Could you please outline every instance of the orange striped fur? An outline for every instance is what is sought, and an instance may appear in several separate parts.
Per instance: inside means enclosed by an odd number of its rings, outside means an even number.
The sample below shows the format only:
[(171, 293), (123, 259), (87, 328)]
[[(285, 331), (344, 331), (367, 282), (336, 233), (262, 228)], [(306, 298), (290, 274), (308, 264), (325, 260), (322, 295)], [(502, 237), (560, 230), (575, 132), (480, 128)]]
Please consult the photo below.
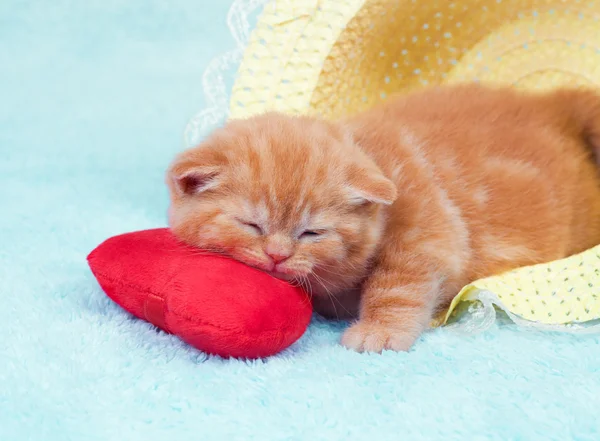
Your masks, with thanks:
[(176, 235), (192, 245), (219, 252), (303, 286), (313, 295), (314, 307), (325, 315), (359, 318), (343, 335), (342, 344), (358, 351), (408, 350), (430, 322), (433, 314), (448, 304), (462, 286), (474, 280), (520, 266), (562, 258), (600, 243), (600, 183), (595, 159), (600, 143), (600, 97), (591, 91), (562, 90), (544, 95), (524, 95), (508, 89), (489, 89), (474, 84), (430, 89), (394, 99), (359, 116), (333, 123), (307, 117), (292, 117), (274, 113), (230, 122), (207, 138), (202, 144), (179, 155), (169, 169), (167, 182), (171, 193), (170, 226)]

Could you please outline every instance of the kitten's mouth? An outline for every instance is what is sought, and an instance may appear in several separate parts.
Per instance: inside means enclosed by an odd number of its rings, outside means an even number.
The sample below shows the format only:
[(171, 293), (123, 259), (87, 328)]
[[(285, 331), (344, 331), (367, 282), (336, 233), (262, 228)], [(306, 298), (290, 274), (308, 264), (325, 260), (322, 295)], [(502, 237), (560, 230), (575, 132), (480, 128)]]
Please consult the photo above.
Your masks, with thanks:
[(288, 268), (281, 264), (274, 264), (273, 262), (267, 263), (259, 261), (250, 261), (245, 259), (241, 261), (262, 271), (278, 279), (290, 282), (296, 281), (300, 277), (308, 275), (308, 272), (304, 272), (300, 270), (292, 269)]

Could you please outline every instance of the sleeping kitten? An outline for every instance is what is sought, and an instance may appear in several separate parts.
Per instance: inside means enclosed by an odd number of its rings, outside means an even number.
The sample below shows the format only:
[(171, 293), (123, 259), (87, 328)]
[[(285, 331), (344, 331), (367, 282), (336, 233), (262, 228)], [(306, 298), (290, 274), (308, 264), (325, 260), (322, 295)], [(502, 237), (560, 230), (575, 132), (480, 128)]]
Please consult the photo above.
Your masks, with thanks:
[(329, 315), (358, 316), (358, 321), (345, 332), (341, 344), (359, 351), (408, 350), (429, 324), (435, 312), (447, 307), (460, 288), (471, 281), (518, 267), (562, 258), (600, 243), (600, 180), (593, 156), (600, 147), (600, 96), (588, 91), (563, 90), (544, 95), (523, 95), (511, 90), (465, 85), (432, 89), (397, 98), (357, 116), (337, 122), (272, 113), (228, 123), (200, 145), (179, 155), (171, 166), (167, 180), (171, 193), (170, 226), (179, 239), (199, 247), (218, 251), (286, 280), (302, 284), (312, 295), (316, 308)]

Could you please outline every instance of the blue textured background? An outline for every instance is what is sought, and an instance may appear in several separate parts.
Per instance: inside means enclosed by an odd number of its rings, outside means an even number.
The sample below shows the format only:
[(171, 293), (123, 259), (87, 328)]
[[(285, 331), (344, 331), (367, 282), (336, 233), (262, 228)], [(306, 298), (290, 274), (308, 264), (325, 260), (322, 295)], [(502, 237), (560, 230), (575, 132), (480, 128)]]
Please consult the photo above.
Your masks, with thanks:
[(409, 354), (358, 355), (336, 345), (343, 326), (315, 321), (301, 341), (283, 354), (265, 361), (245, 362), (208, 358), (140, 321), (132, 319), (105, 298), (87, 269), (85, 255), (106, 237), (127, 231), (165, 225), (166, 202), (162, 173), (180, 145), (185, 121), (204, 105), (199, 79), (209, 59), (233, 46), (224, 22), (229, 2), (213, 0), (91, 0), (1, 0), (0, 5), (0, 307), (0, 441), (93, 440), (326, 440), (424, 440), (443, 439), (472, 440), (600, 440), (600, 337), (532, 333), (501, 325), (479, 336), (465, 337), (444, 328), (427, 334)]

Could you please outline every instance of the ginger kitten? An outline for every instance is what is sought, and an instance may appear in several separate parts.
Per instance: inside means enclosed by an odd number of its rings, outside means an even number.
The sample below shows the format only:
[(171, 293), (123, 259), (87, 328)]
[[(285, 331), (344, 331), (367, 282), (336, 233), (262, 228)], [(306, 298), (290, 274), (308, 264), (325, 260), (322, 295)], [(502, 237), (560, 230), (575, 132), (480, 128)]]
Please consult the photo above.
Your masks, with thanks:
[(358, 316), (358, 320), (344, 333), (342, 344), (357, 351), (408, 350), (429, 324), (435, 312), (446, 307), (462, 286), (469, 282), (521, 266), (562, 258), (600, 243), (600, 181), (594, 155), (600, 147), (600, 97), (591, 91), (563, 90), (541, 95), (524, 95), (508, 89), (493, 89), (475, 85), (439, 87), (397, 98), (357, 116), (337, 122), (272, 113), (230, 122), (198, 146), (179, 155), (171, 166), (167, 180), (171, 193), (170, 226), (179, 239), (198, 247), (218, 251), (284, 279), (302, 284), (313, 296), (315, 307), (326, 315)]

